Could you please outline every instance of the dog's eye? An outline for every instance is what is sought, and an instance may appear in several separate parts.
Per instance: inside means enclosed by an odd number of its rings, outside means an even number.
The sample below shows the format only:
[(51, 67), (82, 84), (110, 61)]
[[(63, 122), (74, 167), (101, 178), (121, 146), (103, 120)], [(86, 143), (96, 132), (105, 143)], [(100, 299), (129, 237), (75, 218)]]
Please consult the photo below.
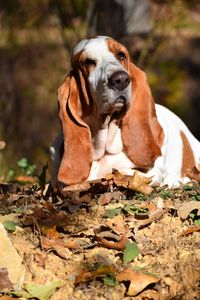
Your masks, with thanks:
[(92, 59), (89, 58), (85, 59), (85, 61), (83, 63), (85, 67), (95, 66), (96, 65), (96, 61)]
[(122, 60), (126, 59), (126, 56), (124, 52), (120, 51), (119, 51), (117, 55), (120, 60)]

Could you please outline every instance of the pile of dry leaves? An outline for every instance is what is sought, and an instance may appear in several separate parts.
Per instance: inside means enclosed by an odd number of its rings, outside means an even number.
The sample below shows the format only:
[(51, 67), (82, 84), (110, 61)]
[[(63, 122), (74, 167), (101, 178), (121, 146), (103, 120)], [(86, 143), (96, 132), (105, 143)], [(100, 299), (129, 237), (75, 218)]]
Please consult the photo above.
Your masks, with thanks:
[(52, 300), (99, 299), (147, 299), (200, 299), (200, 185), (196, 182), (184, 186), (178, 189), (170, 190), (165, 187), (152, 189), (148, 184), (148, 180), (140, 177), (137, 173), (134, 177), (124, 176), (116, 171), (107, 178), (75, 186), (71, 186), (61, 191), (51, 191), (49, 184), (43, 185), (36, 184), (28, 187), (17, 184), (0, 184), (0, 300), (7, 300), (15, 298), (26, 299)]

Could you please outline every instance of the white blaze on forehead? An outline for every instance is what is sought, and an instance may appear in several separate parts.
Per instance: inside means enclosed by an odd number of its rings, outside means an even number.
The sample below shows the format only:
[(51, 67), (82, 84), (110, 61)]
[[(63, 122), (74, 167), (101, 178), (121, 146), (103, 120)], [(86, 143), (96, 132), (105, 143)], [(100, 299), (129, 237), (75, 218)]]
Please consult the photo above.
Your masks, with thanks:
[(73, 55), (74, 55), (81, 51), (85, 51), (91, 59), (96, 59), (100, 61), (104, 59), (108, 59), (108, 56), (112, 56), (112, 58), (114, 57), (113, 53), (111, 53), (108, 47), (107, 39), (109, 39), (109, 37), (105, 36), (100, 36), (93, 38), (89, 39), (85, 39), (78, 43), (75, 47), (73, 51)]
[(73, 55), (77, 54), (77, 53), (86, 49), (87, 48), (96, 47), (98, 44), (103, 42), (103, 44), (106, 42), (104, 41), (110, 37), (104, 36), (97, 36), (97, 37), (89, 39), (85, 39), (79, 42), (75, 47), (73, 51)]

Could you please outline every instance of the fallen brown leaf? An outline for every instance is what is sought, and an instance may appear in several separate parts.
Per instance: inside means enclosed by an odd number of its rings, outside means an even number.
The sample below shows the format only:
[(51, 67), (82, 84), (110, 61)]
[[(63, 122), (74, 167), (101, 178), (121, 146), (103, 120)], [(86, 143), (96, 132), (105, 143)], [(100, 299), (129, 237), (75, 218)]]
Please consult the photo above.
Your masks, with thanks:
[[(18, 188), (17, 183), (0, 183), (0, 192), (7, 193), (12, 193), (12, 194), (12, 199), (14, 195), (13, 194), (16, 193)], [(18, 200), (19, 199), (21, 195), (17, 194), (15, 194), (15, 195), (17, 199), (15, 200)]]
[(8, 273), (6, 268), (0, 268), (0, 290), (9, 289), (13, 288), (13, 285), (8, 276)]
[(46, 227), (42, 227), (42, 233), (48, 237), (50, 239), (55, 240), (60, 238), (60, 233), (57, 231), (55, 226), (50, 228)]
[(142, 193), (146, 195), (150, 194), (153, 190), (154, 189), (150, 186), (148, 185), (151, 183), (152, 179), (151, 177), (147, 177), (143, 176), (137, 171), (134, 172), (133, 176), (125, 175), (122, 174), (116, 170), (114, 170), (113, 173), (113, 180), (116, 186), (120, 186)]
[(116, 273), (116, 269), (112, 266), (99, 264), (95, 270), (91, 270), (87, 269), (82, 270), (81, 273), (76, 276), (75, 284), (78, 284), (82, 282), (86, 282), (96, 278), (103, 277), (109, 274), (114, 274)]
[(63, 211), (59, 211), (55, 210), (52, 204), (47, 201), (43, 204), (43, 207), (36, 207), (33, 212), (33, 213), (25, 215), (23, 222), (24, 225), (31, 225), (37, 223), (42, 230), (43, 230), (54, 227), (59, 227), (67, 225), (68, 223), (69, 218), (67, 214)]
[(41, 245), (43, 249), (49, 249), (53, 250), (61, 257), (65, 259), (68, 259), (68, 255), (65, 247), (64, 246), (63, 240), (60, 238), (55, 239), (49, 238), (45, 236), (41, 238)]
[(99, 197), (98, 202), (98, 204), (102, 206), (108, 204), (110, 202), (113, 197), (112, 193), (108, 192), (107, 192), (103, 194)]
[(85, 181), (86, 182), (83, 182), (79, 184), (75, 184), (67, 186), (64, 187), (60, 189), (61, 194), (62, 194), (64, 197), (66, 193), (74, 191), (80, 191), (78, 192), (87, 191), (90, 187), (90, 183)]
[(179, 236), (177, 237), (186, 236), (195, 232), (196, 232), (200, 231), (200, 226), (194, 226), (196, 227), (189, 228), (184, 231), (178, 235)]
[(75, 240), (70, 240), (64, 243), (65, 248), (72, 249), (76, 249), (80, 248), (80, 247), (79, 243)]
[(150, 186), (148, 185), (151, 183), (152, 179), (144, 176), (138, 175), (140, 174), (136, 171), (134, 174), (132, 179), (130, 180), (129, 185), (128, 187), (133, 190), (144, 194), (147, 195), (149, 195), (154, 189)]
[(45, 267), (45, 262), (47, 258), (47, 254), (42, 252), (39, 253), (38, 251), (37, 253), (35, 253), (34, 257), (37, 264), (39, 266), (43, 268)]
[(128, 296), (135, 296), (138, 294), (148, 286), (149, 284), (156, 283), (160, 280), (159, 279), (157, 276), (150, 274), (145, 273), (141, 271), (137, 271), (130, 269), (125, 269), (117, 275), (116, 279), (120, 282), (125, 281), (130, 281), (130, 284), (127, 293)]
[(93, 228), (97, 241), (107, 248), (111, 249), (122, 250), (125, 248), (127, 240), (128, 240), (127, 235), (127, 230), (122, 234), (118, 235), (117, 231), (114, 231), (111, 227), (103, 225), (101, 225)]
[(128, 228), (124, 221), (124, 217), (120, 214), (115, 216), (111, 219), (108, 218), (105, 223), (105, 225), (109, 227), (115, 234), (119, 235), (126, 234), (128, 232)]
[(78, 197), (74, 199), (72, 199), (71, 203), (74, 204), (78, 204), (85, 203), (89, 204), (92, 200), (92, 196), (91, 193), (87, 193), (87, 194), (81, 197)]
[(0, 300), (13, 300), (14, 298), (10, 296), (6, 295), (2, 295), (4, 296), (0, 296)]
[(106, 237), (109, 238), (111, 234), (106, 233), (108, 234), (103, 237), (102, 237), (98, 235), (96, 237), (99, 242), (104, 246), (110, 249), (123, 250), (125, 247), (127, 240), (128, 240), (126, 235), (122, 235), (121, 239), (117, 242), (107, 240)]
[(180, 218), (185, 219), (187, 218), (192, 211), (197, 209), (198, 210), (197, 215), (198, 217), (200, 214), (200, 201), (197, 201), (193, 200), (195, 201), (190, 201), (186, 202), (178, 209), (177, 213)]

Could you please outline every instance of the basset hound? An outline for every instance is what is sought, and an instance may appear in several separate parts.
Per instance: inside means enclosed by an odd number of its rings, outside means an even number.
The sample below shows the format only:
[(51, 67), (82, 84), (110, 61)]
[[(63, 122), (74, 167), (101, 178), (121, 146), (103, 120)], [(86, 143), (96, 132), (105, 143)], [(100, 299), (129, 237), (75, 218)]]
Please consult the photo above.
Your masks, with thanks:
[(141, 170), (147, 177), (152, 176), (152, 184), (167, 185), (175, 187), (190, 180), (187, 176), (187, 172), (195, 166), (199, 169), (200, 157), (200, 143), (192, 134), (179, 117), (163, 106), (155, 104), (144, 72), (131, 63), (128, 51), (124, 46), (113, 39), (105, 36), (99, 36), (94, 38), (81, 40), (74, 49), (71, 61), (72, 69), (58, 91), (59, 115), (62, 130), (51, 148), (51, 155), (53, 159), (52, 181), (53, 185), (57, 182), (63, 185), (69, 185), (101, 178), (115, 169), (124, 174), (133, 175), (135, 170)]

